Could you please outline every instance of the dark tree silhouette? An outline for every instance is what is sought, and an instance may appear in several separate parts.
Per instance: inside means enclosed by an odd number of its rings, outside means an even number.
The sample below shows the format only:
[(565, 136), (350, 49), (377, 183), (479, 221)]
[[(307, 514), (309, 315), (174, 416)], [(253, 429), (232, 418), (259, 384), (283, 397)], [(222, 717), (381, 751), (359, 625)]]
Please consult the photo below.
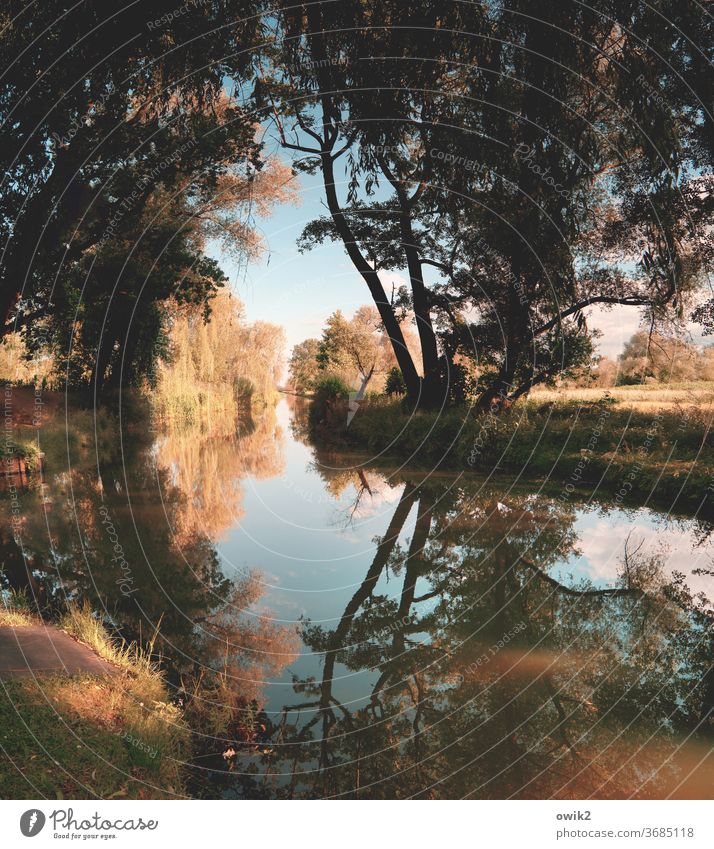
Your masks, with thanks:
[[(458, 3), (404, 2), (376, 4), (350, 0), (339, 3), (282, 5), (272, 69), (260, 78), (256, 95), (274, 121), (282, 146), (298, 156), (296, 167), (322, 174), (328, 216), (309, 225), (302, 236), (304, 248), (331, 238), (340, 241), (369, 290), (389, 336), (412, 403), (430, 408), (450, 401), (455, 354), (476, 358), (483, 373), (479, 396), (481, 408), (517, 398), (533, 386), (584, 363), (592, 353), (586, 313), (588, 307), (623, 305), (645, 309), (652, 321), (680, 313), (710, 253), (707, 227), (712, 204), (703, 184), (702, 124), (710, 120), (700, 48), (710, 49), (711, 18), (674, 1), (655, 11), (645, 2), (599, 4), (597, 11), (581, 4), (555, 3), (536, 11), (528, 0), (502, 7)], [(421, 362), (415, 362), (406, 348), (397, 318), (403, 308), (413, 313), (421, 345)], [(400, 271), (409, 281), (397, 297), (386, 293), (381, 272)], [(698, 68), (695, 85), (687, 82), (692, 67)]]
[[(127, 345), (125, 379), (131, 379), (134, 363), (150, 361), (161, 330), (154, 305), (175, 289), (187, 299), (202, 301), (223, 277), (182, 233), (175, 209), (188, 195), (195, 204), (212, 196), (219, 177), (230, 167), (252, 170), (260, 165), (253, 120), (240, 106), (226, 100), (223, 84), (227, 72), (239, 78), (250, 69), (250, 51), (260, 32), (259, 3), (217, 0), (184, 15), (175, 15), (175, 3), (153, 2), (138, 9), (120, 2), (50, 3), (31, 6), (17, 2), (4, 2), (0, 54), (3, 75), (0, 96), (2, 187), (0, 191), (1, 256), (0, 261), (0, 335), (25, 327), (31, 331), (31, 345), (51, 344), (56, 331), (72, 329), (73, 313), (82, 299), (96, 308), (92, 318), (103, 332), (95, 351), (98, 382), (103, 383), (107, 362), (119, 337)], [(128, 332), (131, 315), (142, 316)], [(172, 206), (167, 217), (161, 207)], [(114, 302), (107, 314), (107, 298)]]

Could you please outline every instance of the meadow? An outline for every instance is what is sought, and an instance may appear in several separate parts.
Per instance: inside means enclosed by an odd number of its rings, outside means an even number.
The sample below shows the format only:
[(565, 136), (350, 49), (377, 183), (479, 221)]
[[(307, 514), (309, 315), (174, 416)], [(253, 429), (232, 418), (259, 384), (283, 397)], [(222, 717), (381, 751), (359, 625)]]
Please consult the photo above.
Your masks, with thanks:
[(564, 387), (555, 389), (545, 388), (536, 388), (531, 394), (529, 400), (532, 403), (567, 401), (573, 402), (592, 403), (601, 398), (605, 392), (609, 393), (619, 407), (626, 407), (639, 411), (650, 411), (662, 409), (676, 409), (683, 406), (699, 408), (703, 412), (712, 412), (714, 408), (714, 381), (687, 381), (680, 382), (617, 386), (609, 388), (595, 387)]

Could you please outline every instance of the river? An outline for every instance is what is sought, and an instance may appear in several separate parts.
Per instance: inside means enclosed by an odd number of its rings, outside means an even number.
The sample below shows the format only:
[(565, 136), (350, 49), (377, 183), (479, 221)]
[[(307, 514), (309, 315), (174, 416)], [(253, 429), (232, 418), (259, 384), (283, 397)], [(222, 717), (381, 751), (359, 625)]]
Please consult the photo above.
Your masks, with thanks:
[[(195, 743), (190, 761), (196, 794), (232, 797), (460, 798), (587, 798), (710, 797), (714, 786), (712, 628), (714, 538), (710, 524), (695, 517), (666, 515), (644, 505), (584, 497), (557, 486), (477, 478), (469, 471), (449, 473), (392, 465), (357, 454), (328, 452), (310, 443), (303, 404), (291, 398), (220, 433), (160, 430), (125, 420), (119, 444), (106, 417), (83, 412), (60, 434), (45, 426), (38, 435), (45, 458), (44, 484), (35, 481), (19, 496), (21, 521), (11, 528), (9, 497), (0, 541), (5, 588), (23, 592), (50, 618), (72, 601), (88, 603), (119, 636), (145, 644), (155, 632), (167, 679), (198, 717), (198, 700), (213, 707), (211, 722), (194, 728)], [(203, 691), (205, 669), (219, 674), (221, 686)]]

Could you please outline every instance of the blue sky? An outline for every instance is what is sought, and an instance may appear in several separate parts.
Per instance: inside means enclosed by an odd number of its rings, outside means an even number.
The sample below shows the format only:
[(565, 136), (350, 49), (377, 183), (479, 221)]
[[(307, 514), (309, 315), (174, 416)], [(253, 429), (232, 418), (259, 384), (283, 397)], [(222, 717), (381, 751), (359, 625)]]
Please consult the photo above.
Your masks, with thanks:
[(248, 319), (269, 321), (284, 326), (290, 347), (306, 338), (319, 335), (325, 320), (330, 313), (339, 308), (348, 314), (371, 300), (365, 284), (354, 270), (342, 247), (337, 244), (327, 243), (303, 254), (298, 251), (297, 240), (306, 224), (326, 212), (322, 202), (322, 184), (318, 177), (299, 175), (301, 205), (280, 205), (271, 217), (259, 219), (258, 223), (268, 250), (262, 260), (248, 264), (248, 269), (238, 269), (222, 262), (235, 290), (245, 305)]

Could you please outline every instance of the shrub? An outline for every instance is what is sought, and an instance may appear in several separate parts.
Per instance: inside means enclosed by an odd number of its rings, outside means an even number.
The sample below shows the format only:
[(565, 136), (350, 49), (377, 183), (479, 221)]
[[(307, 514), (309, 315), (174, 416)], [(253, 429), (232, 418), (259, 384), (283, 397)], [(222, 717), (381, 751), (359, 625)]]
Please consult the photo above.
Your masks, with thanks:
[(395, 366), (390, 369), (387, 376), (385, 384), (385, 392), (388, 396), (399, 395), (404, 395), (406, 392), (406, 385), (401, 370)]
[(322, 380), (316, 385), (313, 402), (310, 407), (309, 416), (311, 427), (317, 427), (328, 422), (340, 402), (347, 402), (351, 389), (338, 377), (330, 376)]

